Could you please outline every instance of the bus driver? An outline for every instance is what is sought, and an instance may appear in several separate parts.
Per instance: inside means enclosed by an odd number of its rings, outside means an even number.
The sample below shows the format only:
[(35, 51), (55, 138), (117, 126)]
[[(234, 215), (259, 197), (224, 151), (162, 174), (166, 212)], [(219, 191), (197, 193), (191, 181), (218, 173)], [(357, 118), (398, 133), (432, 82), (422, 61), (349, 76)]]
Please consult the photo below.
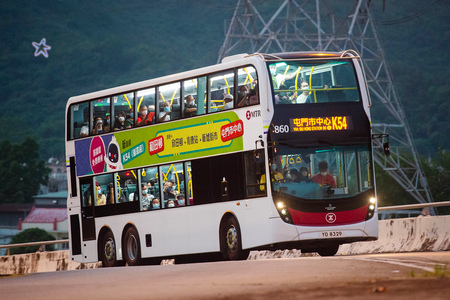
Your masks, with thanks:
[(333, 176), (327, 173), (328, 169), (328, 165), (326, 161), (322, 161), (318, 163), (319, 171), (321, 171), (317, 174), (313, 176), (312, 181), (321, 185), (328, 185), (332, 188), (336, 188), (336, 184), (334, 179)]

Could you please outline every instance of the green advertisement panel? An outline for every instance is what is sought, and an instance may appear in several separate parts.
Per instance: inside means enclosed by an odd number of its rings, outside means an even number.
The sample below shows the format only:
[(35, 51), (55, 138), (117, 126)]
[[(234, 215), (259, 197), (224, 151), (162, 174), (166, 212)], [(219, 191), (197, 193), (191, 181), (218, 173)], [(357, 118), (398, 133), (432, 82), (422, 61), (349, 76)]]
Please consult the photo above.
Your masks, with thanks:
[[(235, 112), (231, 111), (220, 114), (207, 115), (199, 117), (128, 130), (116, 132), (102, 136), (76, 141), (75, 146), (78, 167), (77, 174), (79, 176), (106, 171), (113, 171), (176, 161), (193, 159), (199, 157), (243, 150), (243, 143), (244, 125)], [(79, 164), (83, 161), (87, 163)]]

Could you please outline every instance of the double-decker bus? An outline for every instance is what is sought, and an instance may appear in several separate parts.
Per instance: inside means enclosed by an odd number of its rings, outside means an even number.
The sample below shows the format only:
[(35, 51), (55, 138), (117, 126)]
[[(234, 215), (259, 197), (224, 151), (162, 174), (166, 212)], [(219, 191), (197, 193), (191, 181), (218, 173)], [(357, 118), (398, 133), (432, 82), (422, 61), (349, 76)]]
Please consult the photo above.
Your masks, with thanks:
[(221, 64), (70, 98), (66, 108), (66, 151), (69, 194), (67, 204), (68, 211), (71, 259), (83, 263), (101, 261), (104, 266), (113, 266), (124, 260), (129, 266), (138, 264), (145, 258), (172, 258), (183, 255), (218, 253), (231, 260), (246, 258), (251, 249), (300, 249), (304, 252), (317, 252), (321, 255), (335, 255), (340, 244), (377, 239), (378, 231), (368, 90), (359, 55), (353, 51), (339, 52), (300, 52), (273, 54), (244, 54), (226, 57)]

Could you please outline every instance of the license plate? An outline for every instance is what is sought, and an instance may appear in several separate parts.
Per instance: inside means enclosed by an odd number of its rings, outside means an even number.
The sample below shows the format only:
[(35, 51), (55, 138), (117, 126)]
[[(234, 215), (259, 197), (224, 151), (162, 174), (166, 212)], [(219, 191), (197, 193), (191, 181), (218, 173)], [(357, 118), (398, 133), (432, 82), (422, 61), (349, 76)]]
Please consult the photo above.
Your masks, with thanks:
[(323, 238), (330, 238), (339, 237), (343, 237), (344, 235), (342, 231), (324, 231), (326, 232), (321, 232), (322, 239)]

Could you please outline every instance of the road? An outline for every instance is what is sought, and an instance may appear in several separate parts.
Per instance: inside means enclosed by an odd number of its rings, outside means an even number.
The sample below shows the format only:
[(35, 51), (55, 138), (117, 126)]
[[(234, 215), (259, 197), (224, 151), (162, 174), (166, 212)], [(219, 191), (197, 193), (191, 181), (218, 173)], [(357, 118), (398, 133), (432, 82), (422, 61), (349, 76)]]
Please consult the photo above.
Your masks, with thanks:
[(435, 252), (433, 253), (415, 253), (320, 257), (309, 257), (220, 262), (106, 268), (33, 274), (20, 276), (0, 276), (0, 289), (1, 299), (241, 299), (412, 299), (449, 299), (450, 291), (450, 252)]

